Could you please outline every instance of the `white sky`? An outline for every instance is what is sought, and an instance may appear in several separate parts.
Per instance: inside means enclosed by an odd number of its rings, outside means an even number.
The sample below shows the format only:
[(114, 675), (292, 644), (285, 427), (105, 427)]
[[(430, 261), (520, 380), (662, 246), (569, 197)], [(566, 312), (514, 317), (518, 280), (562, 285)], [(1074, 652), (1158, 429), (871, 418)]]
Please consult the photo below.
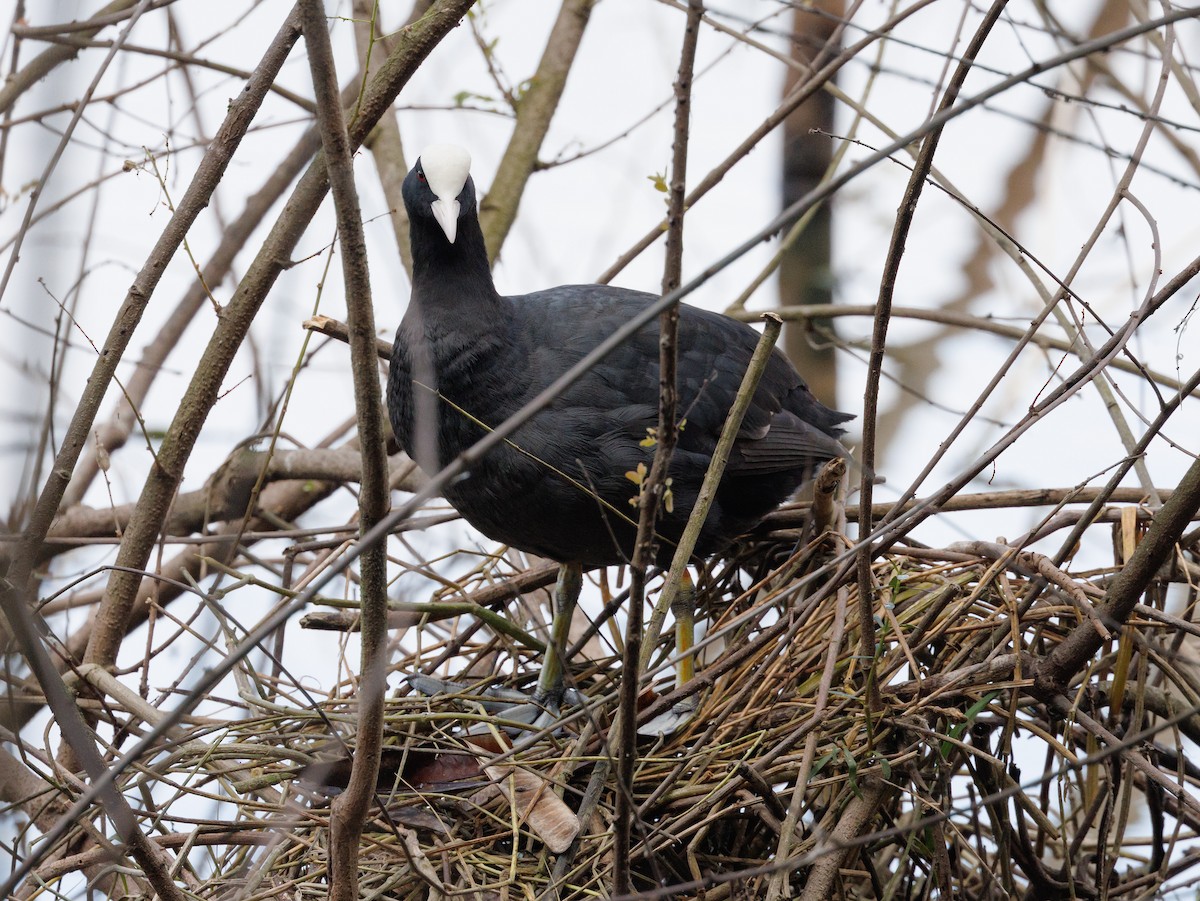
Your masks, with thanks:
[[(167, 219), (162, 188), (148, 169), (118, 174), (124, 160), (144, 163), (143, 147), (176, 150), (164, 165), (170, 194), (180, 197), (199, 158), (196, 123), (178, 75), (87, 113), (38, 206), (40, 213), (101, 175), (108, 175), (94, 225), (87, 191), (30, 232), (1, 307), (0, 376), (7, 388), (0, 412), (9, 426), (0, 476), (4, 504), (28, 487), (27, 450), (50, 401), (45, 386), (52, 344), (29, 324), (48, 329), (84, 269), (76, 312), (81, 330), (97, 341)], [(501, 291), (515, 293), (593, 279), (659, 219), (663, 203), (648, 177), (665, 170), (670, 156), (671, 105), (635, 129), (635, 124), (670, 97), (683, 23), (679, 10), (648, 0), (605, 0), (597, 5), (561, 107), (541, 152), (544, 160), (566, 158), (630, 133), (602, 151), (534, 176), (495, 274)], [(279, 397), (297, 359), (333, 233), (327, 202), (265, 305), (188, 467), (184, 490), (195, 489), (234, 446), (262, 429), (263, 401)], [(469, 92), (468, 106), (494, 111), (496, 93), (465, 23), (434, 52), (399, 99), (399, 120), (410, 158), (426, 143), (451, 140), (471, 149), (476, 181), (485, 190), (510, 133), (510, 120), (493, 112), (453, 108), (455, 96)], [(706, 30), (701, 42), (695, 87), (690, 168), (693, 183), (727, 155), (776, 106), (783, 68), (767, 54)], [(942, 0), (902, 24), (882, 53), (874, 82), (864, 60), (846, 67), (840, 85), (898, 133), (918, 126), (928, 114), (947, 51), (964, 46), (955, 37), (964, 3)], [(1035, 213), (1021, 221), (1017, 236), (1058, 276), (1066, 271), (1108, 199), (1123, 163), (1091, 147), (1056, 138), (1038, 181)], [(991, 486), (1071, 486), (1092, 479), (1124, 455), (1094, 390), (1088, 389), (1043, 422), (1000, 459)], [(876, 499), (892, 498), (920, 470), (958, 418), (980, 391), (1011, 346), (1004, 340), (965, 334), (936, 348), (941, 369), (929, 392), (934, 405), (918, 405), (879, 468), (888, 479)], [(1029, 144), (1031, 128), (1018, 117), (1035, 115), (1046, 100), (1042, 89), (1023, 85), (953, 123), (945, 133), (936, 164), (980, 209), (992, 209), (1002, 197), (1007, 169)], [(755, 232), (778, 210), (779, 138), (772, 135), (688, 215), (684, 273), (693, 276)], [(848, 303), (872, 303), (907, 169), (885, 162), (850, 184), (836, 200), (836, 299)], [(897, 304), (937, 308), (962, 287), (961, 264), (978, 231), (968, 213), (933, 189), (925, 190), (894, 297)], [(1119, 325), (1147, 289), (1156, 261), (1146, 220), (1125, 203), (1074, 285), (1107, 322)], [(307, 121), (292, 104), (273, 96), (237, 156), (216, 200), (189, 235), (190, 251), (202, 262), (216, 244), (220, 222), (233, 217)], [(1154, 136), (1145, 161), (1183, 179), (1184, 185), (1142, 169), (1131, 190), (1150, 211), (1160, 236), (1163, 279), (1172, 276), (1197, 250), (1197, 176), (1161, 136)], [(290, 2), (263, 0), (222, 36), (246, 5), (182, 1), (174, 5), (184, 43), (206, 58), (249, 68), (256, 62)], [(353, 410), (345, 349), (330, 346), (300, 376), (282, 431), (303, 443), (314, 442)], [(357, 159), (378, 323), (387, 336), (402, 314), (408, 291), (371, 161), (364, 153)], [(479, 22), (509, 83), (530, 77), (553, 20), (553, 4), (491, 0)], [(0, 242), (15, 234), (29, 202), (28, 186), (40, 174), (69, 113), (14, 129), (3, 173)], [(1200, 359), (1185, 322), (1197, 291), (1182, 292), (1140, 332), (1134, 351), (1157, 369), (1189, 375)], [(980, 60), (1005, 75), (1062, 49), (1038, 30), (1030, 2), (1014, 2)], [(143, 412), (152, 434), (168, 425), (212, 325), (212, 313), (203, 314), (170, 360)], [(1143, 123), (1127, 112), (1062, 103), (1055, 125), (1122, 154), (1131, 150)], [(1029, 352), (989, 401), (984, 414), (1011, 425), (1054, 377), (1042, 352)], [(997, 289), (973, 301), (972, 311), (1024, 325), (1040, 308), (1036, 294), (1011, 262), (992, 266)], [(927, 525), (917, 535), (929, 543), (1020, 534), (1039, 513), (977, 514)], [(80, 96), (104, 56), (92, 49), (39, 85), (14, 111), (20, 117)], [(182, 254), (172, 264), (120, 370), (124, 377), (193, 275)], [(736, 297), (769, 258), (774, 246), (764, 244), (704, 286), (691, 301), (717, 310)], [(81, 332), (72, 330), (64, 377), (52, 409), (60, 436), (94, 358)], [(214, 132), (241, 81), (195, 69), (204, 135)], [(935, 490), (1000, 435), (998, 426), (972, 425), (920, 493)], [(149, 458), (137, 440), (114, 457), (110, 493), (117, 504), (137, 497)], [(124, 53), (100, 85), (99, 95), (162, 71), (161, 59)], [(1194, 149), (1200, 118), (1176, 81), (1163, 108), (1180, 140)], [(1139, 93), (1159, 75), (1155, 60), (1117, 52), (1107, 59)], [(654, 291), (662, 278), (660, 246), (622, 272), (617, 284)], [(1170, 487), (1189, 458), (1159, 442), (1147, 460), (1156, 484)], [(865, 367), (843, 356), (839, 408), (860, 413)], [(60, 2), (30, 5), (33, 25), (84, 16), (94, 5)], [(1167, 433), (1195, 452), (1200, 417), (1190, 401)], [(350, 27), (335, 20), (333, 35), (343, 81), (355, 69)], [(163, 16), (153, 13), (135, 28), (133, 44), (164, 46)], [(301, 44), (280, 81), (296, 92), (310, 94)], [(336, 260), (320, 302), (320, 312), (344, 318)], [(897, 349), (930, 332), (928, 325), (896, 320), (891, 333)], [(1153, 398), (1135, 379), (1123, 378), (1130, 400), (1153, 416)], [(857, 13), (860, 29), (881, 23), (889, 7), (871, 1)], [(861, 346), (871, 330), (867, 320), (842, 320), (842, 334)], [(1064, 2), (1053, 7), (1082, 26), (1094, 4)], [(1190, 21), (1177, 29), (1185, 60), (1195, 55), (1197, 30)], [(759, 0), (739, 10), (753, 18), (779, 11), (777, 3)], [(1001, 76), (982, 71), (967, 81), (967, 95)], [(758, 308), (775, 303), (773, 281), (753, 299)], [(407, 4), (386, 4), (389, 27), (407, 12)], [(109, 489), (99, 481), (88, 501), (107, 505)], [(871, 147), (886, 141), (867, 125), (858, 136)], [(1038, 78), (1040, 86), (1070, 86), (1053, 73)], [(257, 244), (252, 239), (236, 269), (243, 274)], [(783, 41), (764, 32), (756, 38), (779, 51)], [(227, 281), (215, 291), (223, 303), (233, 288)], [(850, 128), (850, 112), (841, 110), (839, 132)], [(330, 4), (330, 12), (348, 16), (348, 4)], [(870, 152), (854, 145), (847, 164)], [(313, 523), (340, 521), (319, 510)], [(884, 405), (896, 395), (885, 383)]]

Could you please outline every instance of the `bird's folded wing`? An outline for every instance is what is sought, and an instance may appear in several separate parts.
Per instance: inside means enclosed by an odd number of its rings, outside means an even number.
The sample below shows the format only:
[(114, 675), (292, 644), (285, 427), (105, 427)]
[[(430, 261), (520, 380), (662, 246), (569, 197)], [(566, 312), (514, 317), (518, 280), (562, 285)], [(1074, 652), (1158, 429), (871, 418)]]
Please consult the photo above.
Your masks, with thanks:
[(743, 432), (735, 442), (726, 470), (731, 475), (752, 475), (792, 470), (806, 466), (815, 466), (834, 457), (849, 457), (848, 453), (841, 443), (819, 430), (796, 418), (778, 416), (767, 430), (749, 434)]

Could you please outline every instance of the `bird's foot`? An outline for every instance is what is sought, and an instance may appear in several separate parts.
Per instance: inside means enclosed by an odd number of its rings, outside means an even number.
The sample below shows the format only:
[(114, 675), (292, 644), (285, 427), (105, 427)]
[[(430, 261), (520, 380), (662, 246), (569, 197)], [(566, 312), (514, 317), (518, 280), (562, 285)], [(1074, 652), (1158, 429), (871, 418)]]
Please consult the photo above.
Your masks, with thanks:
[(697, 709), (697, 702), (693, 696), (680, 701), (664, 712), (639, 725), (636, 730), (639, 735), (649, 737), (663, 737), (673, 734), (681, 727), (694, 717)]
[(490, 686), (480, 689), (473, 685), (421, 674), (407, 676), (408, 683), (417, 691), (428, 696), (453, 695), (477, 704), (486, 712), (494, 716), (494, 722), (473, 724), (467, 729), (468, 734), (488, 733), (494, 725), (511, 734), (540, 731), (554, 728), (559, 719), (563, 707), (578, 707), (583, 705), (583, 697), (577, 690), (568, 688), (545, 692), (539, 690), (531, 694), (522, 691), (495, 686)]

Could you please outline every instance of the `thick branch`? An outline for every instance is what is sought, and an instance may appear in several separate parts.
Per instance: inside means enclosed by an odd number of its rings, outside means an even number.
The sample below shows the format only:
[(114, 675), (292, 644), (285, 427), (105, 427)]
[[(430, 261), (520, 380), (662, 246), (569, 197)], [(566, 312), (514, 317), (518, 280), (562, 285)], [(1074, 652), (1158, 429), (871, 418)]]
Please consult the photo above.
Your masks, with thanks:
[(241, 97), (231, 105), (228, 116), (210, 145), (192, 181), (122, 304), (88, 379), (49, 476), (43, 488), (9, 571), (10, 591), (15, 592), (11, 603), (18, 604), (23, 596), (42, 541), (48, 531), (107, 388), (162, 275), (199, 213), (203, 211), (298, 34), (296, 23), (290, 18), (276, 37)]
[[(66, 45), (55, 45), (46, 49), (18, 71), (7, 78), (0, 90), (0, 113), (8, 111), (25, 91), (44, 78), (57, 66), (76, 58), (80, 48)], [(124, 17), (115, 18), (113, 14), (122, 12), (136, 5), (137, 0), (114, 0), (99, 11), (78, 34), (90, 38), (109, 25), (123, 21)]]
[[(365, 143), (372, 155), (389, 212), (398, 251), (405, 270), (411, 277), (412, 263), (408, 219), (402, 196), (402, 185), (408, 169), (399, 128), (397, 112), (394, 110), (382, 117)], [(394, 35), (380, 35), (376, 20), (377, 6), (373, 0), (353, 0), (354, 31), (362, 69), (370, 80), (378, 70), (380, 53), (390, 54), (394, 44)], [(424, 13), (424, 4), (419, 2), (414, 4), (408, 25)]]
[[(1109, 629), (1115, 630), (1126, 622), (1143, 593), (1172, 553), (1183, 531), (1200, 510), (1200, 458), (1193, 461), (1176, 490), (1157, 513), (1149, 529), (1132, 556), (1110, 584), (1103, 603), (1096, 611), (1100, 619)], [(1043, 699), (1066, 693), (1064, 688), (1072, 677), (1087, 663), (1100, 648), (1103, 640), (1090, 622), (1081, 622), (1035, 669), (1035, 693)]]
[[(358, 483), (362, 475), (361, 455), (355, 446), (348, 444), (335, 448), (281, 450), (272, 454), (244, 449), (236, 453), (217, 470), (202, 489), (178, 495), (163, 526), (164, 534), (178, 536), (194, 534), (210, 524), (247, 516), (247, 503), (256, 482), (261, 478), (265, 482), (305, 480), (350, 484)], [(93, 539), (119, 537), (127, 528), (137, 506), (132, 503), (107, 508), (78, 505), (63, 512), (55, 521), (41, 550), (39, 563)], [(390, 458), (392, 487), (406, 491), (416, 490), (424, 481), (404, 453)]]
[(846, 846), (862, 836), (868, 828), (875, 815), (882, 805), (888, 789), (887, 782), (879, 777), (861, 778), (856, 795), (838, 817), (836, 827), (824, 843), (828, 848), (816, 862), (808, 876), (802, 898), (806, 901), (817, 901), (835, 896), (835, 885), (839, 870), (857, 849), (856, 845)]
[(488, 193), (480, 202), (480, 219), (490, 260), (494, 262), (513, 223), (528, 179), (537, 164), (537, 155), (564, 90), (567, 77), (576, 55), (595, 0), (564, 0), (534, 76), (516, 106), (516, 119), (510, 140)]
[[(140, 580), (134, 573), (143, 571), (200, 430), (218, 396), (225, 376), (262, 303), (321, 202), (328, 187), (323, 158), (318, 160), (306, 172), (221, 317), (185, 394), (185, 398), (169, 428), (145, 484), (116, 562), (122, 571), (113, 571), (86, 659), (104, 665), (115, 658)], [(447, 0), (434, 6), (430, 13), (401, 35), (396, 50), (367, 89), (350, 131), (351, 146), (358, 147), (417, 67), (470, 7), (472, 0)]]
[[(301, 0), (303, 27), (316, 99), (318, 121), (343, 255), (343, 272), (350, 333), (350, 349), (358, 428), (362, 449), (363, 475), (359, 502), (361, 531), (367, 531), (385, 516), (388, 504), (387, 471), (373, 312), (365, 243), (349, 138), (338, 98), (336, 70), (322, 0)], [(360, 838), (373, 799), (379, 767), (383, 730), (383, 705), (386, 682), (384, 648), (387, 628), (386, 543), (378, 542), (363, 550), (360, 562), (361, 584), (361, 655), (356, 748), (347, 790), (333, 802), (331, 816), (330, 859), (330, 898), (334, 901), (353, 901), (359, 894), (358, 867)]]

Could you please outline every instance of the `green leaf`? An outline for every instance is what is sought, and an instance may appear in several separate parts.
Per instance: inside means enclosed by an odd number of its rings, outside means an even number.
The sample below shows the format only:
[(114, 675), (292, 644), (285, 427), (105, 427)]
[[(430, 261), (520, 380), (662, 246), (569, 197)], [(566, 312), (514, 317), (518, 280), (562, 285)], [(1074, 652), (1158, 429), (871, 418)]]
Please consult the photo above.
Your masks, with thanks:
[(810, 778), (814, 776), (818, 773), (833, 759), (838, 755), (838, 751), (834, 750), (818, 758), (813, 765), (810, 774)]
[(847, 777), (848, 784), (855, 795), (861, 799), (862, 797), (857, 781), (858, 763), (849, 748), (843, 747), (841, 750), (846, 763)]

